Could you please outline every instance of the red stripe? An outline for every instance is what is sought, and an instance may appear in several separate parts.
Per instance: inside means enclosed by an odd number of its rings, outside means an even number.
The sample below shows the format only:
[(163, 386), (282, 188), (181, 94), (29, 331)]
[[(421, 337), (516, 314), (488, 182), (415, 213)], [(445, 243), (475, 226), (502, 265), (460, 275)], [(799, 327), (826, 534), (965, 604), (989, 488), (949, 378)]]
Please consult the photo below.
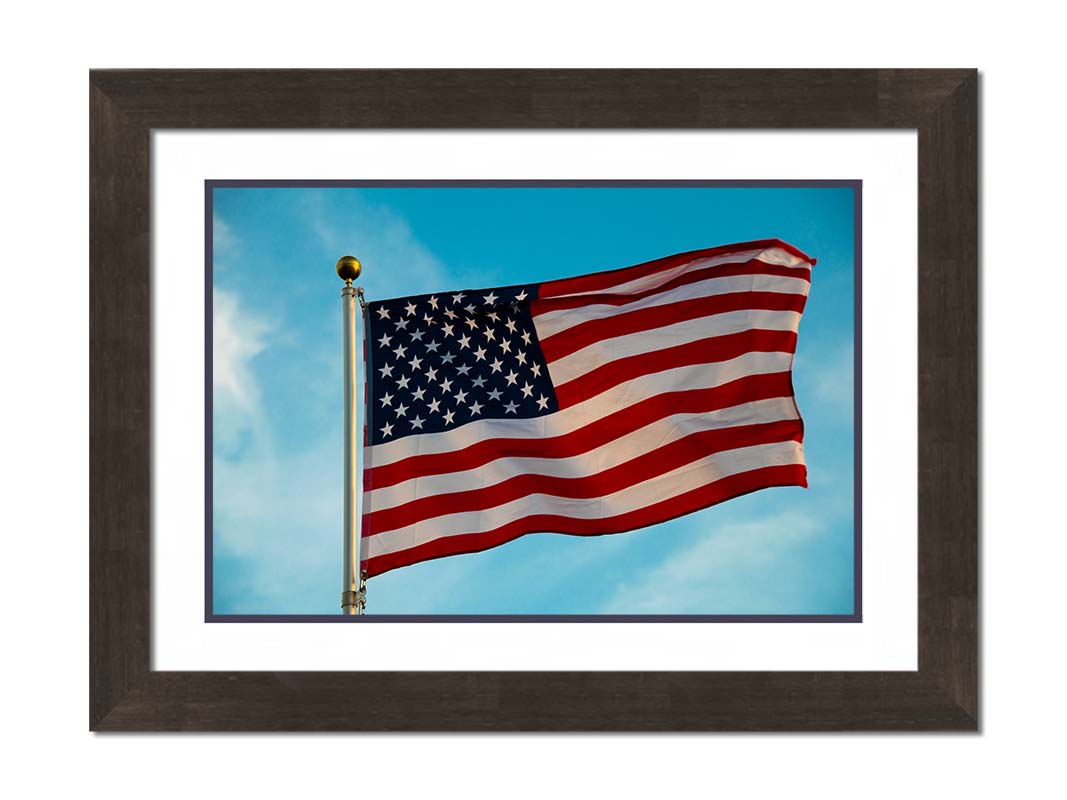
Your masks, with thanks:
[(788, 311), (802, 313), (806, 300), (805, 295), (749, 291), (702, 297), (616, 314), (609, 317), (589, 320), (541, 340), (542, 352), (548, 364), (598, 342), (644, 331), (652, 330), (683, 322), (735, 311), (752, 310)]
[(637, 354), (606, 363), (556, 388), (557, 401), (561, 410), (588, 399), (622, 383), (647, 374), (652, 374), (686, 366), (726, 361), (749, 352), (795, 352), (797, 336), (794, 331), (775, 331), (751, 329), (742, 332), (707, 338), (661, 350)]
[(364, 484), (378, 489), (395, 485), (412, 479), (475, 469), (500, 458), (567, 458), (587, 452), (673, 414), (709, 412), (745, 403), (780, 397), (792, 397), (793, 390), (790, 371), (746, 376), (714, 387), (674, 391), (648, 397), (628, 407), (616, 410), (584, 426), (557, 436), (542, 438), (497, 438), (484, 440), (455, 451), (417, 455), (365, 471)]
[(724, 255), (739, 251), (776, 248), (782, 249), (814, 265), (816, 261), (791, 245), (778, 239), (766, 239), (686, 252), (632, 266), (543, 283), (538, 293), (539, 299), (562, 296), (579, 292), (599, 291), (621, 283), (683, 265), (692, 260)]
[(419, 498), (404, 504), (371, 513), (363, 535), (367, 536), (404, 527), (445, 515), (489, 509), (534, 494), (573, 499), (589, 499), (607, 496), (652, 479), (712, 454), (753, 446), (802, 439), (803, 430), (799, 419), (699, 431), (596, 473), (580, 477), (566, 477), (526, 473), (513, 476), (491, 486)]
[(547, 532), (574, 535), (599, 535), (626, 532), (666, 521), (757, 490), (782, 486), (807, 487), (806, 468), (802, 464), (766, 467), (730, 476), (661, 502), (612, 517), (596, 519), (581, 519), (549, 514), (533, 515), (515, 520), (493, 530), (447, 537), (401, 551), (372, 558), (367, 563), (368, 576), (380, 575), (393, 569), (437, 558), (481, 551), (504, 544), (528, 533)]
[(799, 279), (810, 283), (811, 270), (806, 268), (794, 268), (767, 264), (756, 259), (744, 262), (730, 263), (693, 270), (679, 275), (659, 286), (642, 292), (621, 294), (611, 293), (572, 295), (530, 302), (530, 312), (535, 317), (549, 312), (593, 305), (623, 305), (683, 286), (714, 278), (753, 275), (764, 275)]

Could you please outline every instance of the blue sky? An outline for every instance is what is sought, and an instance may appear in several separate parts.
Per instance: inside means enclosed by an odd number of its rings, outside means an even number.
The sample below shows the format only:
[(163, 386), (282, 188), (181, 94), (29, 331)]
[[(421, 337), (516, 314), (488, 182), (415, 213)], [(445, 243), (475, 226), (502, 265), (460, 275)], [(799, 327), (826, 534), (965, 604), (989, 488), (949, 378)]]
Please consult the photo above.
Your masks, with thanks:
[(641, 531), (602, 537), (530, 535), (489, 551), (432, 561), (390, 572), (369, 581), (367, 613), (530, 614), (672, 613), (725, 614), (850, 614), (853, 610), (853, 193), (850, 188), (246, 188), (214, 189), (214, 379), (214, 612), (218, 614), (339, 614), (342, 535), (341, 283), (332, 270), (339, 255), (354, 254), (365, 264), (361, 283), (370, 299), (535, 282), (634, 264), (682, 251), (762, 238), (782, 238), (818, 259), (793, 368), (797, 400), (806, 425), (805, 443), (810, 489), (771, 488)]

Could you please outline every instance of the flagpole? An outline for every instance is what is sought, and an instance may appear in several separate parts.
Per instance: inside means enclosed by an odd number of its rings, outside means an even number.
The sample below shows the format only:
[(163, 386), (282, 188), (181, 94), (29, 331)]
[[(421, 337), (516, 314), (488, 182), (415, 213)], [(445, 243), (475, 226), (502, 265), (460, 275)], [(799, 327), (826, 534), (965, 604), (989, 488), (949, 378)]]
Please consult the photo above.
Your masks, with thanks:
[(347, 615), (364, 614), (366, 598), (364, 586), (359, 571), (359, 536), (356, 518), (357, 504), (356, 466), (358, 453), (356, 363), (357, 344), (356, 331), (356, 305), (357, 293), (362, 306), (362, 288), (356, 289), (351, 283), (361, 275), (361, 263), (353, 256), (344, 256), (336, 263), (336, 273), (346, 282), (341, 291), (343, 326), (344, 393), (344, 515), (343, 582), (341, 600), (342, 614)]

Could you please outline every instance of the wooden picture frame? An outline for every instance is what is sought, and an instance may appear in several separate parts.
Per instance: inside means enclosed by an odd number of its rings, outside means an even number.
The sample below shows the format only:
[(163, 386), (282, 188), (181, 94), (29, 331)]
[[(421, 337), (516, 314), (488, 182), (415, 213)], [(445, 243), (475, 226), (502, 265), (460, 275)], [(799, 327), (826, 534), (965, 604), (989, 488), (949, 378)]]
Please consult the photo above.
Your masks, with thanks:
[[(97, 71), (90, 73), (90, 437), (90, 728), (97, 731), (176, 730), (568, 730), (978, 730), (978, 439), (977, 430), (978, 288), (977, 73), (973, 70), (515, 70), (193, 71)], [(150, 134), (153, 129), (350, 128), (557, 128), (916, 129), (918, 133), (919, 282), (918, 671), (897, 672), (161, 672), (150, 667), (151, 382), (150, 377)]]

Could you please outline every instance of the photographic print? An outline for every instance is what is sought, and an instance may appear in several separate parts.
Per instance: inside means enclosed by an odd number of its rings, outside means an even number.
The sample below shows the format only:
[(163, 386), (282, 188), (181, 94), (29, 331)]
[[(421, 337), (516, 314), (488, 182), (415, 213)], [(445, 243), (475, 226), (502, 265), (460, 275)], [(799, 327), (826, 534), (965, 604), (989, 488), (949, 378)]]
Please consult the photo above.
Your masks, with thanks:
[(815, 621), (849, 623), (862, 621), (860, 498), (860, 181), (484, 182), (208, 181), (206, 185), (207, 431), (206, 619), (211, 622), (332, 620)]
[[(977, 233), (978, 73), (974, 70), (99, 70), (91, 72), (90, 179), (90, 727), (94, 730), (640, 730), (974, 730), (978, 727)], [(774, 272), (711, 274), (728, 263)]]

